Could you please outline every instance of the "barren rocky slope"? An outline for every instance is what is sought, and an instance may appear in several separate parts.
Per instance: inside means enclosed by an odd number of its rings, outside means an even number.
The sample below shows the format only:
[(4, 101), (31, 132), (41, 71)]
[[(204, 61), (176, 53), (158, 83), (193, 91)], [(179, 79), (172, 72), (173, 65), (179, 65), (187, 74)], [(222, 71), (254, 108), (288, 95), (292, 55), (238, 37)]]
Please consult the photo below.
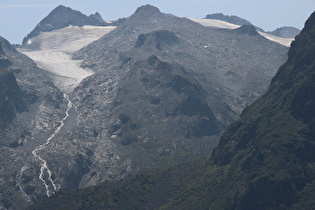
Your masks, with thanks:
[(240, 119), (231, 125), (223, 135), (218, 146), (211, 155), (161, 170), (154, 170), (130, 176), (122, 180), (103, 183), (93, 187), (67, 192), (60, 192), (55, 196), (33, 206), (28, 209), (67, 209), (71, 208), (102, 209), (227, 209), (259, 210), (272, 209), (315, 209), (315, 181), (315, 97), (315, 13), (313, 13), (306, 23), (304, 28), (290, 48), (288, 61), (280, 67), (267, 92), (247, 108), (243, 112)]
[(237, 118), (243, 108), (264, 92), (276, 70), (286, 58), (287, 48), (261, 37), (251, 26), (243, 26), (238, 31), (207, 28), (189, 20), (162, 13), (156, 8), (148, 5), (140, 8), (119, 27), (102, 38), (85, 47), (74, 55), (75, 59), (83, 59), (82, 67), (94, 69), (95, 74), (87, 78), (75, 89), (71, 97), (78, 113), (77, 122), (74, 127), (55, 139), (45, 151), (55, 175), (55, 181), (65, 188), (74, 188), (95, 184), (103, 180), (120, 178), (136, 171), (175, 163), (198, 157), (211, 152), (224, 128)]
[[(174, 164), (207, 154), (215, 147), (223, 130), (236, 119), (244, 108), (265, 91), (276, 70), (286, 58), (287, 48), (261, 37), (252, 26), (243, 26), (235, 30), (207, 28), (190, 20), (161, 13), (157, 8), (148, 5), (141, 7), (114, 30), (96, 41), (100, 27), (67, 27), (41, 34), (32, 38), (22, 51), (34, 58), (39, 66), (46, 69), (40, 69), (31, 61), (8, 45), (6, 52), (13, 64), (8, 68), (16, 73), (16, 77), (24, 98), (29, 107), (29, 111), (18, 114), (11, 126), (19, 128), (11, 132), (3, 132), (12, 135), (6, 139), (18, 142), (16, 148), (3, 147), (2, 160), (7, 156), (13, 157), (2, 167), (4, 192), (7, 199), (1, 202), (4, 207), (21, 203), (14, 199), (15, 192), (20, 195), (19, 199), (31, 202), (63, 189), (69, 189), (93, 185), (107, 179), (118, 179), (138, 171)], [(44, 65), (48, 60), (46, 55), (54, 55), (61, 52), (56, 65)], [(66, 64), (74, 64), (75, 68), (68, 68), (61, 72), (56, 71), (63, 68), (59, 58), (66, 58)], [(77, 78), (75, 71), (93, 71), (93, 75)], [(63, 88), (74, 79), (84, 80), (74, 83), (71, 88)], [(92, 41), (94, 42), (73, 54), (74, 48), (83, 46)], [(71, 77), (63, 81), (64, 76)], [(73, 32), (80, 30), (81, 34)]]
[[(65, 114), (66, 106), (66, 101), (61, 93), (43, 70), (39, 69), (33, 61), (24, 55), (18, 52), (4, 39), (0, 37), (0, 47), (1, 67), (3, 71), (2, 78), (4, 76), (1, 89), (4, 99), (4, 107), (1, 108), (1, 112), (4, 113), (1, 124), (0, 131), (0, 157), (1, 161), (0, 174), (0, 208), (5, 208), (20, 209), (29, 204), (32, 199), (42, 197), (44, 191), (41, 187), (41, 183), (37, 181), (41, 164), (39, 160), (33, 156), (32, 151), (40, 145), (44, 144), (49, 135), (54, 131)], [(25, 177), (25, 170), (31, 176)], [(37, 180), (34, 184), (29, 183), (32, 180)]]

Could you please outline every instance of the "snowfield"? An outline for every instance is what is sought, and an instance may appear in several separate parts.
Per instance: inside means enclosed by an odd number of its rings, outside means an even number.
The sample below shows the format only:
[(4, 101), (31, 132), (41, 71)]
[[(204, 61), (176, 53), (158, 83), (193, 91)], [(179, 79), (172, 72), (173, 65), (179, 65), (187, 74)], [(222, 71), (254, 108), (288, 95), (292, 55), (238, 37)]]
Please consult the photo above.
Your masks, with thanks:
[(191, 18), (189, 19), (200, 24), (208, 27), (212, 27), (228, 29), (235, 29), (241, 26), (233, 24), (232, 24), (224, 21), (212, 19), (197, 19)]
[[(79, 84), (83, 79), (93, 74), (92, 70), (80, 67), (81, 60), (71, 60), (71, 54), (103, 36), (116, 28), (113, 26), (102, 27), (96, 26), (85, 26), (81, 27), (77, 26), (69, 26), (67, 27), (49, 32), (44, 32), (28, 41), (29, 49), (20, 48), (19, 51), (28, 56), (36, 62), (39, 67), (52, 73), (54, 82), (59, 89), (65, 93), (71, 93)], [(212, 27), (230, 29), (235, 29), (241, 26), (222, 21), (210, 19), (189, 19), (207, 27)], [(258, 32), (263, 36), (270, 40), (289, 47), (293, 39), (284, 38), (271, 35), (263, 32)]]
[(70, 26), (65, 28), (60, 29), (49, 32), (44, 32), (28, 41), (28, 45), (36, 46), (35, 50), (21, 49), (23, 48), (18, 49), (18, 50), (34, 60), (39, 67), (52, 73), (54, 82), (61, 91), (65, 93), (71, 93), (77, 85), (85, 78), (93, 74), (93, 72), (89, 69), (83, 68), (80, 66), (81, 60), (72, 60), (70, 54), (95, 41), (116, 28), (112, 26), (105, 27), (89, 26), (77, 27), (79, 26)]
[(287, 47), (290, 47), (291, 43), (295, 40), (292, 38), (285, 38), (276, 36), (262, 32), (257, 32), (261, 35), (270, 40), (278, 43)]
[[(241, 26), (233, 24), (227, 22), (213, 19), (189, 19), (191, 20), (205, 26), (210, 27), (220, 28), (229, 29), (235, 29)], [(276, 36), (271, 35), (263, 32), (258, 32), (259, 34), (272, 41), (288, 47), (290, 47), (291, 44), (294, 39), (290, 38), (284, 38)]]

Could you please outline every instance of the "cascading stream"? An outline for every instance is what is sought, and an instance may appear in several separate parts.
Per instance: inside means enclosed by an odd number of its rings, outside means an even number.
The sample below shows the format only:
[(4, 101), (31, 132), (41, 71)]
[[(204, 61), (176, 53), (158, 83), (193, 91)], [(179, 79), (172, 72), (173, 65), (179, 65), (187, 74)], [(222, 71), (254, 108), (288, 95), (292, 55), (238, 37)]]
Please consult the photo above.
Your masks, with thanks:
[(68, 95), (64, 93), (64, 97), (68, 102), (68, 106), (67, 108), (65, 117), (62, 119), (60, 124), (57, 128), (47, 140), (46, 142), (38, 147), (34, 150), (32, 152), (33, 156), (37, 159), (38, 159), (42, 162), (40, 172), (39, 178), (43, 183), (46, 189), (46, 193), (49, 198), (54, 192), (58, 190), (56, 185), (53, 180), (52, 175), (52, 173), (47, 164), (47, 162), (44, 158), (39, 155), (40, 151), (44, 149), (50, 142), (60, 131), (63, 127), (66, 119), (67, 119), (69, 115), (69, 111), (73, 106), (72, 102), (70, 100)]
[[(43, 154), (43, 151), (50, 142), (60, 131), (63, 127), (66, 119), (68, 118), (70, 109), (74, 108), (75, 113), (77, 109), (66, 94), (70, 94), (80, 83), (84, 79), (95, 73), (91, 70), (86, 68), (81, 68), (81, 60), (72, 60), (71, 55), (72, 53), (77, 51), (83, 47), (100, 38), (116, 28), (112, 26), (101, 27), (93, 26), (88, 26), (78, 27), (71, 26), (60, 29), (58, 29), (48, 32), (43, 32), (29, 40), (29, 44), (36, 46), (33, 50), (32, 45), (25, 48), (18, 48), (19, 51), (34, 60), (37, 65), (45, 71), (50, 72), (51, 79), (61, 92), (66, 93), (64, 96), (68, 102), (68, 108), (66, 112), (66, 116), (62, 119), (60, 124), (53, 134), (49, 137), (45, 143), (39, 146), (32, 151), (33, 156), (40, 161), (41, 165), (39, 177), (40, 181), (44, 184), (47, 196), (49, 196), (58, 190), (59, 186), (55, 184), (52, 172), (47, 163), (48, 157), (45, 161)], [(21, 191), (27, 198), (27, 196), (21, 186)], [(24, 173), (22, 169), (20, 173)]]

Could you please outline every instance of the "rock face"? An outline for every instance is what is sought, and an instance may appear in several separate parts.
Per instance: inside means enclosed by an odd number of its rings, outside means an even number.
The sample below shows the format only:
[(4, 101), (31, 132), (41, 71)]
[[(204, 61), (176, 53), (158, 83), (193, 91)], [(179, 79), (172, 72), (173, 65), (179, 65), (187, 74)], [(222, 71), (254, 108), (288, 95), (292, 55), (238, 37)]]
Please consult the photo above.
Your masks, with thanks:
[[(0, 208), (9, 209), (22, 209), (31, 203), (36, 196), (32, 197), (34, 191), (40, 192), (45, 192), (44, 187), (38, 183), (38, 172), (41, 163), (33, 157), (32, 152), (36, 147), (45, 143), (51, 132), (55, 130), (63, 116), (66, 108), (66, 102), (62, 94), (51, 81), (45, 72), (39, 69), (32, 60), (18, 52), (4, 38), (0, 37), (0, 120), (0, 158), (2, 162), (0, 170)], [(29, 177), (25, 176), (25, 170), (29, 175)], [(37, 183), (32, 184), (33, 178)]]
[[(106, 182), (94, 187), (75, 192), (61, 193), (50, 199), (36, 205), (32, 209), (40, 209), (44, 207), (48, 209), (73, 207), (77, 208), (114, 209), (128, 209), (132, 208), (147, 209), (257, 209), (313, 209), (315, 205), (314, 199), (315, 191), (315, 143), (314, 139), (315, 109), (314, 91), (315, 87), (315, 12), (307, 21), (303, 30), (297, 37), (289, 52), (289, 57), (286, 63), (280, 67), (267, 92), (247, 108), (243, 112), (240, 119), (231, 125), (224, 134), (219, 145), (210, 156), (163, 170), (157, 170), (136, 175), (117, 182)], [(84, 202), (79, 198), (85, 198)]]
[(87, 16), (78, 11), (74, 10), (71, 9), (71, 8), (60, 5), (60, 6), (56, 7), (53, 11), (38, 24), (23, 40), (23, 45), (26, 45), (29, 39), (36, 36), (40, 34), (40, 32), (45, 32), (66, 27), (70, 25), (75, 26), (82, 26), (86, 25), (99, 26), (105, 26), (109, 25), (109, 24), (105, 22), (102, 18), (99, 13), (96, 13), (89, 16)]
[(4, 129), (8, 123), (11, 123), (16, 113), (20, 113), (28, 109), (27, 105), (22, 97), (21, 90), (17, 83), (13, 72), (9, 72), (7, 69), (12, 63), (8, 60), (3, 48), (6, 46), (2, 46), (6, 44), (4, 39), (0, 36), (0, 129)]
[(276, 36), (278, 36), (286, 38), (293, 38), (298, 35), (301, 31), (299, 29), (292, 27), (280, 27), (282, 28), (277, 28), (277, 29), (271, 32), (267, 32), (270, 34)]
[(27, 108), (27, 107), (21, 96), (21, 91), (18, 85), (17, 84), (15, 77), (13, 73), (6, 70), (4, 67), (0, 66), (0, 86), (1, 90), (0, 95), (0, 107), (1, 113), (0, 115), (1, 123), (0, 127), (4, 128), (6, 124), (10, 123), (13, 119), (15, 115), (16, 112), (22, 112), (28, 109)]

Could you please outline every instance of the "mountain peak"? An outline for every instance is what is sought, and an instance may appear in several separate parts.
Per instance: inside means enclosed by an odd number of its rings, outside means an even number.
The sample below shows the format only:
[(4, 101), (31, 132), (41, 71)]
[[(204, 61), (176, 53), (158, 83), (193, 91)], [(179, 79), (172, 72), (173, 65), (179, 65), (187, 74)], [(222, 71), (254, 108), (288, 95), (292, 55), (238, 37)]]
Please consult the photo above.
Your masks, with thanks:
[(277, 28), (277, 29), (271, 32), (268, 32), (269, 34), (280, 37), (289, 38), (293, 38), (298, 35), (301, 31), (298, 29), (293, 27), (285, 26), (283, 27)]
[(161, 13), (159, 9), (158, 8), (153, 6), (149, 4), (145, 5), (144, 5), (140, 7), (138, 7), (135, 13), (136, 14), (150, 14), (152, 15), (157, 13)]
[(101, 22), (103, 22), (103, 19), (101, 15), (97, 12), (95, 14), (91, 14), (89, 17), (89, 19), (94, 20)]
[(234, 30), (237, 32), (243, 34), (247, 34), (252, 36), (256, 36), (259, 35), (259, 34), (256, 29), (255, 26), (251, 25), (242, 25), (242, 26)]
[(57, 7), (48, 14), (34, 29), (34, 30), (23, 39), (23, 45), (26, 45), (28, 40), (31, 38), (36, 36), (40, 34), (40, 32), (45, 32), (66, 27), (70, 25), (77, 26), (91, 25), (98, 26), (104, 26), (109, 25), (103, 21), (99, 13), (95, 13), (94, 15), (90, 15), (89, 17), (79, 11), (71, 9), (70, 7), (66, 7), (62, 5), (60, 5)]
[(63, 5), (61, 5), (57, 6), (53, 11), (55, 10), (59, 10), (72, 9), (69, 7), (67, 7)]

